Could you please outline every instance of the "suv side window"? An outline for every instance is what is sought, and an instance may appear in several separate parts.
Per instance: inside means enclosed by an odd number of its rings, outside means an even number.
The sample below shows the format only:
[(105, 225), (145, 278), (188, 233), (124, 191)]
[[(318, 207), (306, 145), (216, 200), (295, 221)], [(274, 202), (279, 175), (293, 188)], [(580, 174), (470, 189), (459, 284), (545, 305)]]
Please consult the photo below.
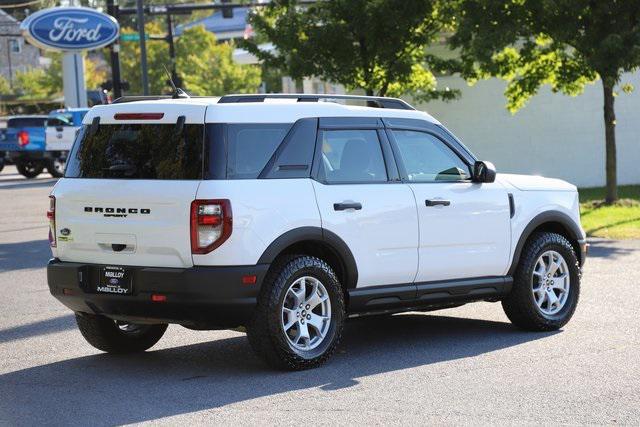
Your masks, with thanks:
[(469, 180), (471, 176), (469, 166), (452, 150), (442, 141), (434, 135), (425, 132), (406, 130), (392, 130), (391, 132), (394, 138), (406, 171), (406, 180), (413, 182), (433, 182)]
[(227, 179), (255, 179), (264, 168), (292, 126), (291, 122), (282, 124), (227, 124)]
[(375, 129), (368, 130), (323, 130), (320, 135), (322, 147), (320, 170), (320, 180), (329, 183), (362, 183), (387, 182), (386, 168), (378, 135)]

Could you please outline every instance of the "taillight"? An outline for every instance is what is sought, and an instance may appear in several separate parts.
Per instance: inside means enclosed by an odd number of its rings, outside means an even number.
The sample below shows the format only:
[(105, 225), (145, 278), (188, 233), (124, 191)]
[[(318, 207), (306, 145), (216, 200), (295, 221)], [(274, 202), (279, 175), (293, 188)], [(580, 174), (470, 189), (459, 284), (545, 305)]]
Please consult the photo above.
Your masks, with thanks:
[(30, 140), (29, 133), (24, 130), (20, 130), (17, 135), (18, 141), (20, 146), (23, 147), (29, 144)]
[(197, 254), (205, 254), (212, 251), (224, 243), (230, 236), (232, 232), (232, 214), (230, 201), (225, 199), (219, 200), (196, 200), (191, 203), (191, 243), (192, 253)]
[(55, 209), (56, 201), (55, 196), (49, 196), (50, 204), (49, 209), (47, 212), (47, 217), (49, 221), (49, 242), (51, 247), (56, 247), (56, 234), (55, 213)]

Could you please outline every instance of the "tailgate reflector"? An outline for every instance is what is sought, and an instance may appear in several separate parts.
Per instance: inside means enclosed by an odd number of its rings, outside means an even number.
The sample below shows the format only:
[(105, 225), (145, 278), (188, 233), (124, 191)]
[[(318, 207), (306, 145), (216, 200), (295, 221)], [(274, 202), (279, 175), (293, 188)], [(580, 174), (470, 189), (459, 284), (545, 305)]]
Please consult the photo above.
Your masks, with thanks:
[(164, 113), (117, 113), (113, 115), (115, 120), (158, 120), (164, 118)]

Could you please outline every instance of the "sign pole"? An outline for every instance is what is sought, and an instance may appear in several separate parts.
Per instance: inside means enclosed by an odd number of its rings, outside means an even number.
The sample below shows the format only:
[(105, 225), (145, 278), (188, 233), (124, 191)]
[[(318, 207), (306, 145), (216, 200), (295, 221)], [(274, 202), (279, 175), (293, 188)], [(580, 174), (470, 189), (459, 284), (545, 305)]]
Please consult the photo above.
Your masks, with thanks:
[(137, 12), (138, 30), (140, 38), (141, 67), (141, 72), (143, 91), (143, 95), (149, 95), (148, 71), (147, 68), (146, 42), (145, 37), (145, 25), (143, 4), (143, 0), (136, 0)]
[(65, 106), (71, 108), (87, 108), (87, 97), (84, 73), (84, 53), (64, 52), (62, 64), (63, 68), (63, 88), (64, 92)]

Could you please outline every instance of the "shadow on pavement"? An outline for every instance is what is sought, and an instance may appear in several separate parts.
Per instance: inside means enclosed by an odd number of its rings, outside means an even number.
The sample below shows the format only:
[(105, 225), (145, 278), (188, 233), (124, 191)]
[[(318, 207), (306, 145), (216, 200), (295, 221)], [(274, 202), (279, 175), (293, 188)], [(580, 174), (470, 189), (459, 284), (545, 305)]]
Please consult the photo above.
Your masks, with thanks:
[(77, 326), (73, 315), (66, 315), (58, 317), (28, 324), (6, 329), (0, 330), (0, 343), (3, 343), (20, 339), (50, 334), (66, 330), (74, 329)]
[(626, 246), (622, 247), (619, 242), (614, 240), (599, 239), (589, 241), (590, 246), (589, 249), (588, 257), (603, 258), (614, 258), (626, 255), (634, 252), (634, 249)]
[(46, 267), (48, 261), (51, 257), (51, 252), (48, 240), (33, 240), (22, 242), (0, 244), (0, 272), (4, 271)]
[(237, 337), (127, 356), (99, 354), (67, 360), (0, 375), (0, 421), (9, 425), (45, 423), (50, 424), (109, 425), (142, 422), (224, 406), (266, 396), (311, 388), (319, 388), (319, 392), (347, 388), (357, 384), (362, 377), (446, 361), (471, 357), (548, 337), (552, 333), (528, 333), (517, 330), (507, 323), (417, 314), (349, 321), (339, 351), (327, 364), (318, 369), (300, 372), (279, 372), (270, 370), (254, 356), (245, 337)]

